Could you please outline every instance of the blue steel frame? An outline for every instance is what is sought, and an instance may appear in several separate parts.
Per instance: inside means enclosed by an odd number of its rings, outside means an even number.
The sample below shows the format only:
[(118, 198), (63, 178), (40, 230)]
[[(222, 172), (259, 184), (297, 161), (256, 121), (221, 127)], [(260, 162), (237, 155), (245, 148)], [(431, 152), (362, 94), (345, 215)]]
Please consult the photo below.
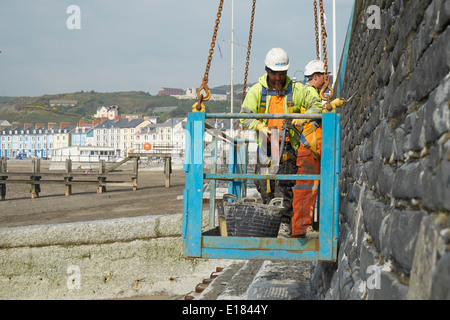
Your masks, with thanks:
[[(340, 169), (340, 116), (334, 113), (327, 113), (318, 115), (292, 114), (210, 114), (199, 112), (189, 114), (186, 126), (186, 145), (184, 169), (186, 176), (186, 185), (184, 192), (182, 236), (184, 240), (184, 253), (186, 257), (229, 259), (298, 260), (309, 261), (335, 261), (337, 256), (339, 195), (338, 180)], [(317, 175), (298, 174), (294, 175), (272, 175), (248, 174), (243, 169), (247, 166), (239, 166), (237, 161), (229, 165), (229, 174), (216, 174), (214, 164), (211, 173), (204, 173), (204, 146), (205, 120), (210, 118), (221, 119), (295, 119), (299, 118), (312, 119), (322, 119), (323, 140), (322, 144), (321, 173)], [(320, 230), (318, 239), (261, 238), (212, 236), (202, 232), (203, 196), (203, 186), (204, 180), (211, 180), (210, 219), (210, 229), (214, 228), (215, 196), (215, 180), (230, 180), (229, 192), (241, 198), (246, 194), (246, 179), (299, 180), (320, 180), (319, 204)], [(247, 155), (245, 144), (238, 144), (245, 148), (230, 148), (231, 159), (243, 158), (245, 163)], [(213, 137), (213, 145), (212, 156), (215, 157), (215, 141)]]

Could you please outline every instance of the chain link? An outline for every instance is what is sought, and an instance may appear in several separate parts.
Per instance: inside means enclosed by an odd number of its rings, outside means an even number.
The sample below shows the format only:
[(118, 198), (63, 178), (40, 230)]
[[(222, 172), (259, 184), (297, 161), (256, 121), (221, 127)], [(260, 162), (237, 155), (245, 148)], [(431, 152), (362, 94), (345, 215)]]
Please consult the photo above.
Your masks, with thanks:
[(318, 1), (314, 0), (314, 10), (315, 26), (315, 30), (316, 46), (316, 50), (317, 60), (320, 60), (320, 53), (319, 30), (318, 23), (317, 6), (317, 2)]
[[(329, 111), (333, 110), (329, 104), (330, 100), (334, 93), (333, 94), (333, 89), (331, 88), (329, 75), (328, 68), (327, 50), (326, 39), (327, 35), (326, 34), (324, 16), (323, 0), (319, 0), (319, 4), (321, 20), (322, 47), (323, 51), (323, 59), (325, 71), (325, 83), (320, 92), (320, 95), (322, 99), (327, 101), (327, 106), (328, 111)], [(329, 88), (330, 92), (331, 93), (327, 94), (324, 93), (324, 92)]]
[(323, 0), (319, 0), (320, 13), (321, 17), (321, 26), (322, 42), (323, 56), (323, 60), (325, 67), (325, 80), (329, 80), (328, 65), (327, 53), (326, 36), (327, 38), (325, 27), (324, 15)]
[[(200, 99), (196, 109), (200, 110), (202, 102), (208, 100), (212, 96), (208, 85), (209, 77), (209, 73), (214, 52), (214, 49), (222, 13), (224, 0), (220, 0), (219, 6), (210, 48), (205, 72), (202, 83), (197, 92), (197, 97)], [(325, 23), (324, 20), (324, 15), (323, 0), (319, 0), (319, 4), (321, 20), (322, 48), (323, 50), (323, 60), (325, 68), (325, 84), (321, 91), (321, 99), (329, 101), (333, 93), (330, 83), (328, 68)], [(248, 74), (253, 28), (256, 3), (256, 0), (253, 0), (251, 19), (247, 54), (245, 72), (244, 81), (242, 102), (244, 101)], [(319, 32), (318, 29), (317, 1), (315, 0), (314, 1), (315, 30), (316, 42), (316, 51), (317, 59), (320, 60)], [(327, 87), (330, 89), (331, 93), (328, 95), (323, 95)], [(200, 92), (204, 89), (207, 95), (206, 97)]]
[(242, 99), (242, 104), (244, 101), (246, 93), (247, 81), (249, 66), (251, 48), (253, 29), (254, 19), (256, 3), (256, 0), (253, 0), (253, 1), (250, 26), (249, 36), (247, 53), (244, 80), (243, 90)]

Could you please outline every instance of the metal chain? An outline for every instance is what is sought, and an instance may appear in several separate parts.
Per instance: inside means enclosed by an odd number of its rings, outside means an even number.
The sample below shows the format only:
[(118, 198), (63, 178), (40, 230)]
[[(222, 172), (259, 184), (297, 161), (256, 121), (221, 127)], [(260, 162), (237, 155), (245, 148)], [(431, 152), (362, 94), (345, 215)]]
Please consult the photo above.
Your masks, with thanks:
[(249, 67), (250, 55), (252, 39), (253, 29), (255, 10), (256, 4), (256, 0), (253, 0), (252, 11), (251, 16), (250, 29), (249, 34), (248, 47), (247, 54), (245, 71), (244, 80), (243, 90), (242, 99), (242, 104), (244, 101), (246, 93), (247, 81)]
[[(320, 13), (321, 17), (321, 27), (322, 39), (323, 55), (323, 59), (325, 71), (325, 83), (320, 92), (320, 96), (322, 99), (327, 101), (326, 107), (328, 111), (329, 111), (333, 110), (330, 104), (330, 100), (334, 93), (332, 88), (330, 84), (330, 81), (328, 69), (327, 48), (326, 43), (326, 36), (324, 16), (323, 0), (319, 0)], [(329, 88), (330, 92), (329, 94), (325, 94), (325, 91)]]
[(314, 0), (314, 10), (315, 26), (315, 30), (316, 46), (316, 50), (317, 60), (320, 60), (320, 55), (319, 34), (317, 10), (317, 2), (318, 1)]
[[(219, 29), (220, 19), (222, 14), (223, 4), (224, 0), (220, 0), (218, 10), (217, 17), (215, 21), (215, 25), (208, 57), (207, 62), (206, 68), (202, 83), (200, 87), (197, 92), (197, 97), (199, 98), (199, 102), (196, 109), (200, 110), (202, 101), (206, 101), (211, 97), (211, 93), (208, 85), (209, 77), (209, 73), (213, 56), (215, 44), (217, 36), (217, 33)], [(205, 98), (201, 92), (204, 89), (207, 95)]]
[(321, 28), (322, 40), (323, 56), (323, 60), (325, 67), (325, 81), (329, 80), (328, 67), (327, 51), (326, 38), (324, 15), (323, 0), (319, 0), (320, 11), (321, 19)]

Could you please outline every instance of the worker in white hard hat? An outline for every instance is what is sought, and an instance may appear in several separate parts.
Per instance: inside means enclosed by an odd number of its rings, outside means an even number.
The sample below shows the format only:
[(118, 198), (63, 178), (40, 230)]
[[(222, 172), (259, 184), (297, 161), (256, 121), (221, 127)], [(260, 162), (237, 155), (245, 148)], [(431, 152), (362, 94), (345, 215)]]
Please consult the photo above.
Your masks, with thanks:
[[(282, 48), (273, 48), (266, 54), (265, 65), (266, 74), (259, 78), (259, 82), (250, 88), (242, 105), (241, 113), (322, 113), (322, 105), (301, 82), (293, 82), (287, 74), (290, 64), (288, 54)], [(257, 131), (258, 153), (256, 169), (256, 173), (262, 173), (271, 163), (265, 160), (271, 158), (271, 147), (264, 148), (270, 140), (272, 128), (277, 128), (279, 132), (283, 132), (283, 120), (271, 119), (240, 119), (241, 124), (244, 128)], [(283, 198), (283, 202), (285, 221), (283, 233), (290, 233), (290, 220), (293, 215), (292, 203), (293, 195), (292, 187), (295, 185), (295, 181), (272, 181), (256, 180), (255, 184), (265, 204), (275, 197)], [(280, 143), (284, 144), (279, 166), (278, 174), (297, 174), (296, 159), (298, 149), (301, 143), (292, 130), (287, 130), (285, 142), (280, 137)], [(267, 154), (262, 154), (260, 150), (264, 150)]]
[[(304, 74), (308, 81), (306, 84), (306, 86), (315, 97), (321, 102), (320, 94), (319, 94), (325, 83), (325, 72), (326, 72), (324, 63), (320, 60), (312, 60), (306, 65)], [(338, 98), (330, 102), (330, 103), (334, 110), (340, 107), (345, 103), (344, 99)]]
[(320, 100), (319, 92), (322, 88), (325, 83), (325, 67), (323, 62), (319, 60), (313, 60), (306, 65), (305, 72), (305, 76), (308, 81), (306, 85), (309, 88), (311, 88), (311, 92), (315, 95), (318, 100)]
[[(301, 237), (318, 235), (313, 228), (313, 214), (319, 188), (319, 181), (315, 180), (298, 180), (293, 188), (293, 204), (292, 237)], [(322, 127), (320, 122), (313, 122), (305, 123), (304, 119), (293, 120), (293, 124), (299, 126), (303, 126), (303, 135), (307, 141), (307, 144), (301, 144), (297, 151), (297, 165), (299, 174), (320, 174), (320, 163), (322, 140)], [(325, 84), (325, 66), (323, 62), (319, 60), (313, 60), (306, 65), (305, 70), (305, 76), (309, 81), (304, 85), (314, 98), (314, 102), (322, 103), (320, 96), (320, 91)], [(342, 106), (341, 99), (336, 99), (330, 103), (334, 110), (338, 107)], [(323, 112), (328, 112), (324, 107)]]
[[(314, 232), (313, 225), (312, 227), (314, 209), (319, 186), (319, 182), (314, 180), (297, 181), (293, 189), (293, 204), (292, 237), (303, 237)], [(320, 174), (320, 160), (322, 136), (322, 129), (320, 123), (316, 128), (310, 124), (305, 124), (303, 119), (293, 121), (294, 125), (303, 126), (305, 136), (305, 127), (311, 128), (306, 138), (310, 144), (309, 149), (302, 145), (298, 148), (297, 159), (298, 173), (309, 174)], [(314, 101), (321, 103), (322, 100), (319, 93), (325, 83), (325, 67), (323, 62), (319, 60), (313, 60), (306, 65), (305, 72), (305, 76), (308, 80), (305, 86), (310, 93), (314, 96)]]

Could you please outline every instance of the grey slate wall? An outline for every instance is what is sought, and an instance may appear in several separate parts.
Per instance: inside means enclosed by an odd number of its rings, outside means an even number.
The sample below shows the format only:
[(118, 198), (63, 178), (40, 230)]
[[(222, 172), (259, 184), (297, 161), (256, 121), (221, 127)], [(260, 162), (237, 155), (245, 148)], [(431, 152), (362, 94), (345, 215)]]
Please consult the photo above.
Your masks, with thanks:
[[(354, 18), (342, 95), (349, 98), (356, 91), (356, 97), (341, 109), (342, 135), (342, 172), (340, 176), (341, 201), (340, 208), (340, 243), (337, 262), (333, 264), (319, 263), (314, 272), (314, 287), (319, 299), (450, 299), (450, 117), (450, 72), (450, 0), (378, 0), (356, 0)], [(380, 29), (368, 29), (367, 22), (372, 15), (368, 9), (373, 4), (380, 8)]]

